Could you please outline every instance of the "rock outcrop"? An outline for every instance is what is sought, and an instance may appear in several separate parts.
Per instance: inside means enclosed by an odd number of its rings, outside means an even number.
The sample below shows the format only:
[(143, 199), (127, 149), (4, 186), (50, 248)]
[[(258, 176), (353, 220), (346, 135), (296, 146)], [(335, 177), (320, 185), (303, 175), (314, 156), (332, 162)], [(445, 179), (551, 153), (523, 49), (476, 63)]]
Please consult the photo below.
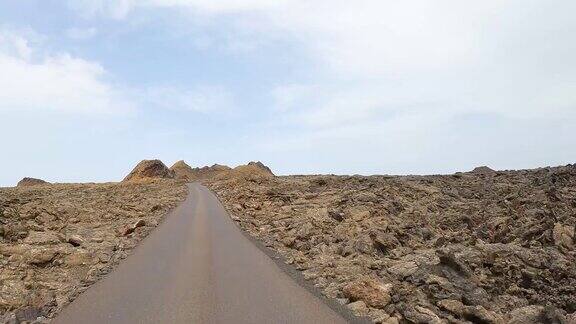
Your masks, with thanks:
[(39, 185), (43, 185), (50, 184), (50, 183), (40, 179), (34, 178), (26, 177), (24, 178), (18, 182), (17, 187), (35, 186)]
[(274, 176), (274, 175), (270, 168), (259, 161), (253, 162), (255, 161), (252, 161), (248, 163), (247, 166), (256, 168), (261, 172), (269, 175)]
[(275, 177), (270, 168), (265, 165), (261, 162), (249, 162), (248, 164), (238, 166), (233, 169), (224, 165), (215, 164), (211, 166), (198, 167), (194, 168), (191, 167), (183, 161), (177, 161), (170, 169), (174, 174), (175, 178), (190, 181), (203, 181), (217, 178), (222, 179), (227, 179), (232, 181), (243, 180), (261, 180)]
[(192, 169), (195, 181), (196, 180), (203, 180), (210, 179), (216, 177), (221, 174), (228, 172), (231, 168), (225, 165), (215, 164), (211, 166), (206, 166), (199, 168), (200, 167), (194, 168)]
[(184, 161), (180, 160), (170, 167), (170, 170), (173, 172), (176, 179), (180, 179), (190, 181), (196, 180), (197, 179), (197, 175), (195, 171)]
[(164, 179), (168, 178), (170, 179), (175, 177), (174, 172), (167, 167), (162, 161), (155, 159), (157, 160), (143, 160), (124, 178), (123, 182), (134, 182), (153, 179)]
[(226, 172), (221, 173), (215, 177), (215, 179), (226, 180), (235, 182), (240, 181), (257, 181), (255, 182), (264, 181), (274, 178), (274, 175), (270, 169), (262, 163), (258, 161), (259, 162), (250, 162), (247, 164), (238, 166)]

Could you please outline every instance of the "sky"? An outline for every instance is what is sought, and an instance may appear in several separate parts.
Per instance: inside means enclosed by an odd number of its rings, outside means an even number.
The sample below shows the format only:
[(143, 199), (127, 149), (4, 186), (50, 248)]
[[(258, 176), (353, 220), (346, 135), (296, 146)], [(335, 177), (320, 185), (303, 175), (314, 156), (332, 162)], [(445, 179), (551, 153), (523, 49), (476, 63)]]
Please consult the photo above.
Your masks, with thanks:
[(24, 0), (0, 2), (0, 186), (10, 186), (26, 175), (54, 182), (100, 182), (121, 180), (139, 160), (157, 158), (169, 165), (182, 158), (194, 167), (219, 163), (233, 166), (260, 159), (278, 174), (447, 174), (485, 164), (495, 169), (521, 169), (576, 163), (576, 2), (569, 0), (490, 0), (476, 1), (446, 0), (362, 0), (354, 1), (332, 0)]

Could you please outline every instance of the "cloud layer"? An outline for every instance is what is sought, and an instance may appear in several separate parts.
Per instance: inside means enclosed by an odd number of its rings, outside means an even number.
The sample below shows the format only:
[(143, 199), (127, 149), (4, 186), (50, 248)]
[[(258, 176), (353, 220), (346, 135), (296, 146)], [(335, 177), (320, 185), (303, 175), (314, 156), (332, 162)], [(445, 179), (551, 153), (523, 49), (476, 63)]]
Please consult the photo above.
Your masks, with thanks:
[(67, 53), (49, 53), (37, 42), (35, 42), (22, 33), (4, 29), (0, 31), (0, 89), (0, 110), (23, 111), (46, 111), (72, 113), (97, 113), (112, 114), (129, 112), (134, 108), (131, 102), (107, 80), (107, 73), (102, 66), (97, 63), (73, 56)]
[[(74, 56), (66, 52), (51, 52), (43, 43), (42, 36), (30, 30), (24, 31), (17, 31), (4, 28), (0, 30), (0, 86), (0, 110), (18, 112), (52, 112), (72, 114), (91, 114), (122, 115), (131, 114), (142, 108), (174, 109), (202, 113), (221, 113), (229, 111), (235, 106), (233, 96), (225, 87), (210, 85), (200, 85), (192, 87), (175, 86), (159, 84), (151, 86), (125, 84), (114, 80), (114, 75), (97, 62)], [(94, 32), (90, 29), (86, 31), (70, 30), (69, 36), (75, 39), (82, 39), (93, 36)]]
[[(568, 1), (551, 2), (542, 0), (484, 1), (472, 4), (454, 0), (444, 1), (422, 0), (404, 2), (367, 0), (357, 1), (314, 1), (294, 0), (272, 1), (251, 0), (243, 1), (167, 0), (121, 1), (88, 1), (84, 11), (126, 19), (132, 12), (166, 8), (189, 13), (191, 24), (224, 24), (231, 36), (229, 42), (237, 42), (242, 39), (262, 39), (273, 42), (281, 37), (307, 49), (310, 56), (323, 70), (308, 80), (293, 80), (278, 87), (316, 87), (316, 93), (327, 98), (323, 102), (315, 98), (320, 112), (330, 110), (340, 113), (344, 105), (364, 116), (367, 110), (400, 109), (417, 105), (444, 104), (444, 109), (456, 112), (490, 112), (512, 117), (545, 115), (550, 113), (571, 114), (574, 109), (576, 68), (572, 61), (576, 51), (572, 41), (576, 23), (571, 14), (576, 9), (576, 5)], [(298, 101), (295, 93), (291, 93), (292, 101)], [(280, 90), (272, 89), (273, 94)]]

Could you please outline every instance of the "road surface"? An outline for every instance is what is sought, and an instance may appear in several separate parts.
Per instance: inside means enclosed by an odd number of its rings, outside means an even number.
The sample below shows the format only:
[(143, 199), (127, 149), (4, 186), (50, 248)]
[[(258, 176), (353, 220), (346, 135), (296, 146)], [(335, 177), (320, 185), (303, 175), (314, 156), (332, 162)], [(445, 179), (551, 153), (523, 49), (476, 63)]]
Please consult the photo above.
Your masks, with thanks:
[(112, 272), (95, 284), (64, 309), (53, 322), (58, 324), (127, 323), (346, 323), (346, 319), (300, 285), (276, 265), (273, 260), (247, 239), (229, 217), (215, 196), (206, 188), (198, 184), (190, 184), (188, 198), (178, 207)]

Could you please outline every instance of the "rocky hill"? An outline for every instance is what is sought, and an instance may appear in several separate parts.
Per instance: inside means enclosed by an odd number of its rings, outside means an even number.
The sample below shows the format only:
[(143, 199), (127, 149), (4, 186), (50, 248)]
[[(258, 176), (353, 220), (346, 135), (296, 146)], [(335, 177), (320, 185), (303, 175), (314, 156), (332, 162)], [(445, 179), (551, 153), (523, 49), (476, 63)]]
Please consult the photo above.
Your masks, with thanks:
[(170, 167), (170, 170), (173, 172), (176, 179), (180, 179), (190, 181), (196, 180), (197, 176), (195, 172), (185, 161), (181, 160), (180, 160)]
[(270, 168), (266, 166), (260, 162), (250, 162), (247, 164), (238, 166), (233, 169), (228, 170), (225, 172), (221, 172), (213, 178), (223, 181), (228, 181), (232, 182), (248, 180), (258, 182), (273, 178), (274, 176)]
[(123, 182), (133, 182), (144, 181), (152, 179), (170, 179), (175, 177), (174, 171), (168, 169), (166, 165), (162, 161), (158, 160), (143, 160), (124, 178)]
[(197, 180), (204, 180), (213, 178), (217, 176), (230, 170), (231, 170), (231, 168), (227, 166), (223, 165), (215, 164), (211, 166), (206, 166), (199, 168), (199, 167), (191, 169), (193, 170), (194, 179)]
[(206, 183), (214, 190), (239, 226), (269, 247), (284, 256), (286, 262), (297, 268), (327, 296), (345, 304), (357, 314), (369, 316), (378, 323), (576, 323), (576, 256), (575, 245), (576, 207), (576, 164), (561, 167), (514, 171), (496, 171), (483, 167), (472, 172), (434, 176), (300, 176), (252, 178), (248, 177), (218, 177)]
[(21, 187), (32, 186), (43, 185), (48, 184), (50, 183), (43, 180), (35, 178), (26, 177), (24, 178), (18, 182), (17, 187)]

